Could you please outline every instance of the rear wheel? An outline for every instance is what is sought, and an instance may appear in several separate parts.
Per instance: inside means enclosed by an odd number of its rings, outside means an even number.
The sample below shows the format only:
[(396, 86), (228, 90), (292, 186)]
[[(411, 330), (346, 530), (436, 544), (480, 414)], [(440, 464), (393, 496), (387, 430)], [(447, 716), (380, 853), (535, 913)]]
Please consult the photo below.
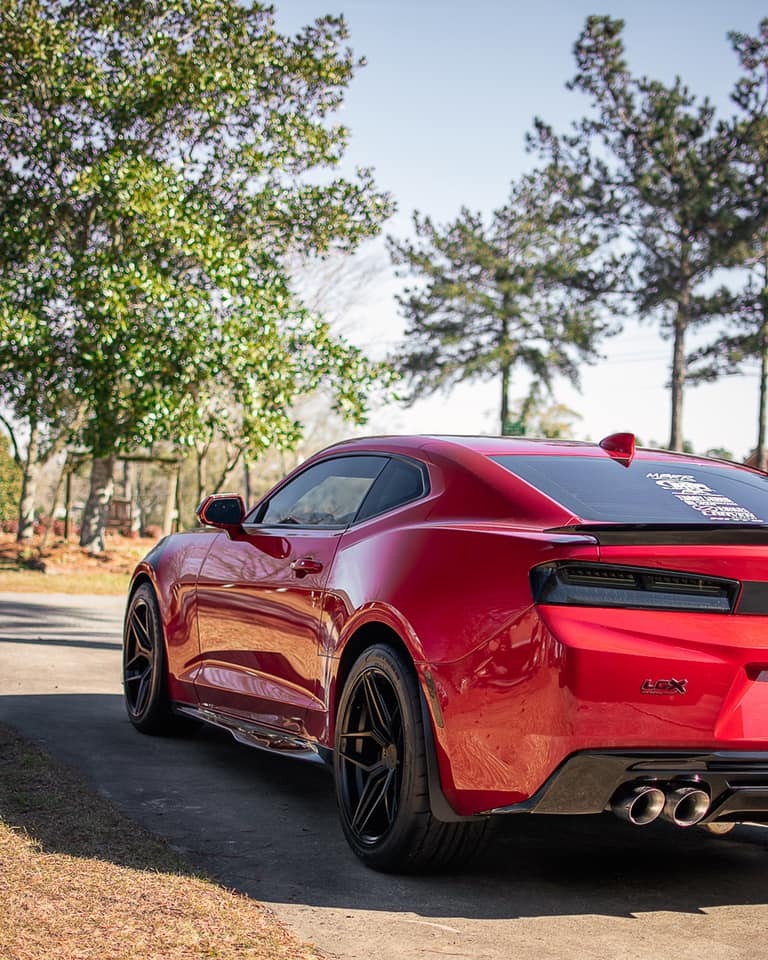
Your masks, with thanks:
[(353, 851), (367, 865), (384, 872), (416, 872), (463, 864), (480, 849), (488, 821), (446, 823), (435, 819), (430, 810), (425, 741), (418, 683), (410, 662), (394, 648), (381, 644), (368, 648), (354, 664), (342, 692), (337, 716), (334, 763), (337, 800), (343, 831)]
[(123, 684), (126, 709), (131, 723), (142, 733), (160, 735), (176, 733), (180, 719), (173, 714), (167, 692), (166, 660), (162, 625), (156, 597), (150, 584), (145, 582), (138, 587), (132, 596), (126, 613), (123, 649)]

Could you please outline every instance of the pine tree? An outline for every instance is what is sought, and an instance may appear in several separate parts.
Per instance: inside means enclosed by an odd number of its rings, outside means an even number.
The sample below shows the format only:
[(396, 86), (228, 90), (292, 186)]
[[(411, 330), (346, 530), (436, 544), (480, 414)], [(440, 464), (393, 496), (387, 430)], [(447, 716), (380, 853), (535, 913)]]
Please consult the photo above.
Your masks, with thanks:
[(514, 431), (510, 416), (510, 391), (516, 370), (523, 371), (550, 391), (557, 374), (578, 385), (581, 364), (598, 358), (597, 343), (612, 327), (602, 316), (598, 301), (610, 291), (615, 280), (612, 270), (595, 258), (602, 241), (597, 231), (590, 228), (566, 178), (555, 168), (525, 177), (512, 186), (508, 202), (494, 212), (489, 222), (464, 207), (454, 222), (437, 226), (428, 216), (413, 215), (416, 241), (388, 241), (393, 261), (418, 281), (398, 298), (408, 323), (403, 344), (394, 361), (415, 398), (466, 381), (498, 378), (500, 389), (499, 419), (502, 434)]

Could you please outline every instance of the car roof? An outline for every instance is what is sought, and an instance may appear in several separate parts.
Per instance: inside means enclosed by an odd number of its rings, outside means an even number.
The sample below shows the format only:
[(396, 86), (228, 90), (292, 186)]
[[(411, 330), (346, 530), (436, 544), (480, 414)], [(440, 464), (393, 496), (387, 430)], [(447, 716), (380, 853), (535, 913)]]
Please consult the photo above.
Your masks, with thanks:
[[(487, 457), (509, 455), (576, 456), (610, 458), (611, 454), (596, 442), (512, 436), (450, 435), (424, 434), (420, 435), (384, 435), (354, 438), (340, 442), (322, 450), (316, 456), (353, 451), (385, 451), (404, 454), (439, 453), (448, 456), (464, 451), (480, 454)], [(685, 463), (712, 463), (713, 459), (676, 451), (637, 447), (634, 454), (636, 459)], [(746, 471), (755, 472), (752, 468), (727, 461), (718, 461)]]

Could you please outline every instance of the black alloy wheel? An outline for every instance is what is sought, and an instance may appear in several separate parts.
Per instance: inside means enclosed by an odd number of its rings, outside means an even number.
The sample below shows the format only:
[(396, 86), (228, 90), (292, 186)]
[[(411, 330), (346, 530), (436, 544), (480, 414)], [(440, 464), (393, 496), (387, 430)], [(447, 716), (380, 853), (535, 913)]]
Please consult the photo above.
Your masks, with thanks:
[(479, 848), (486, 829), (486, 820), (444, 823), (431, 814), (420, 693), (414, 667), (405, 654), (387, 645), (378, 644), (365, 650), (353, 665), (341, 695), (337, 717), (334, 762), (337, 800), (343, 831), (352, 850), (365, 864), (381, 871), (410, 873), (435, 869), (466, 862)]
[(400, 759), (403, 755), (403, 718), (398, 694), (388, 675), (375, 665), (361, 671), (351, 691), (346, 707), (344, 728), (339, 735), (339, 765), (344, 809), (350, 828), (360, 844), (366, 847), (374, 847), (390, 832), (396, 820), (401, 789), (403, 768)]
[(172, 713), (166, 690), (165, 651), (161, 620), (154, 591), (149, 583), (142, 583), (130, 598), (125, 620), (123, 652), (123, 684), (126, 709), (131, 723), (142, 732), (150, 734), (162, 734), (174, 732), (177, 720)]

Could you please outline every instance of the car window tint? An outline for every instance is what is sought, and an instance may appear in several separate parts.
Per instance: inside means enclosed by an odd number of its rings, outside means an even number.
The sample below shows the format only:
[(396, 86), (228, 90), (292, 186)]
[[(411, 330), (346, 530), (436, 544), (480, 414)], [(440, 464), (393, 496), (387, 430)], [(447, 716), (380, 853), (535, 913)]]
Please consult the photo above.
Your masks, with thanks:
[(346, 525), (353, 519), (370, 488), (387, 461), (385, 457), (355, 456), (324, 461), (309, 468), (287, 484), (272, 497), (260, 513), (259, 521), (265, 524), (295, 524), (305, 526), (333, 526)]
[(768, 523), (768, 477), (723, 464), (703, 464), (663, 461), (635, 460), (628, 466), (607, 458), (585, 457), (504, 455), (491, 458), (583, 519), (596, 521), (635, 523)]
[(369, 518), (421, 496), (426, 490), (425, 480), (421, 469), (414, 464), (396, 458), (389, 461), (381, 473), (365, 499), (356, 518), (357, 521)]

